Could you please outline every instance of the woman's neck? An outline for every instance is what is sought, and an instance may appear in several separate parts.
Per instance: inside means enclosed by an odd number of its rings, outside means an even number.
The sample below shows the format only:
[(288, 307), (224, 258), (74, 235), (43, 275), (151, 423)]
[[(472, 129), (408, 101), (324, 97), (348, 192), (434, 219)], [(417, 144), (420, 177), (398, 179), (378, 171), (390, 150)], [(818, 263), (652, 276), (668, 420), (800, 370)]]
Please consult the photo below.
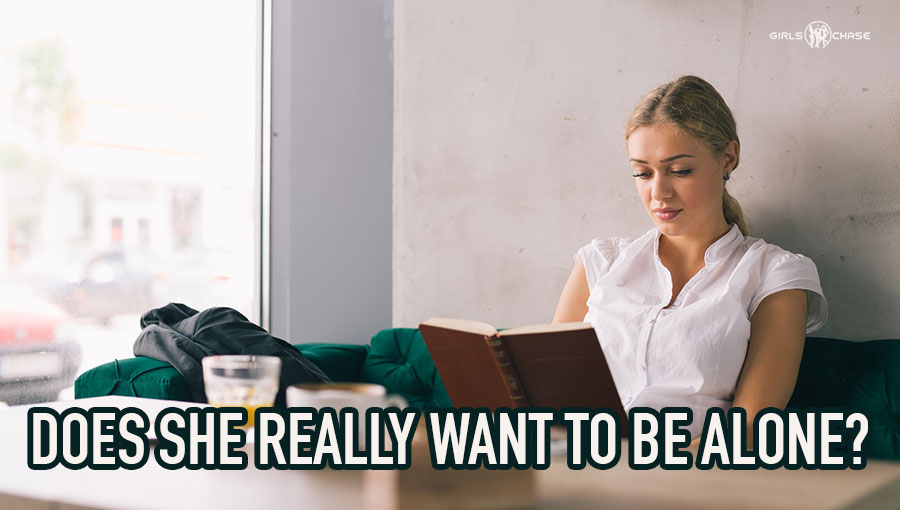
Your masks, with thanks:
[(692, 265), (704, 265), (706, 250), (719, 239), (730, 231), (730, 226), (723, 220), (703, 230), (677, 236), (661, 235), (659, 243), (659, 254), (661, 258), (681, 264)]

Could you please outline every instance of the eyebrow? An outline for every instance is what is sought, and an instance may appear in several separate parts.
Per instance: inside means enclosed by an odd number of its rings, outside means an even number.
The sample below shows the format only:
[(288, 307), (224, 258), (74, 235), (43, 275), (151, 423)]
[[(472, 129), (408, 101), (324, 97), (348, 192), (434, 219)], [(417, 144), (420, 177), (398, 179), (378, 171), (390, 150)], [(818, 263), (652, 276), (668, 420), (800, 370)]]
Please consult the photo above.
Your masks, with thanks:
[[(660, 160), (660, 163), (667, 163), (676, 159), (687, 157), (694, 157), (693, 155), (687, 154), (679, 154), (674, 156)], [(629, 161), (637, 162), (643, 164), (648, 164), (647, 161), (642, 160), (634, 158), (630, 158)]]

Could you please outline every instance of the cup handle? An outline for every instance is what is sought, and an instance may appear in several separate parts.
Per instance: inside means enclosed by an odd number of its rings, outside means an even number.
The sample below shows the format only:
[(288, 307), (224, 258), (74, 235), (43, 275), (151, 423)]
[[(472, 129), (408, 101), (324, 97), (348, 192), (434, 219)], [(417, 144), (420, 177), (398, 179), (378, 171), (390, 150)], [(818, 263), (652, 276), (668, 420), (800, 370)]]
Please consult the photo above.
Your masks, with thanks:
[(408, 408), (408, 403), (405, 398), (399, 395), (393, 394), (392, 395), (388, 395), (385, 399), (383, 407), (385, 408), (396, 407), (402, 409)]

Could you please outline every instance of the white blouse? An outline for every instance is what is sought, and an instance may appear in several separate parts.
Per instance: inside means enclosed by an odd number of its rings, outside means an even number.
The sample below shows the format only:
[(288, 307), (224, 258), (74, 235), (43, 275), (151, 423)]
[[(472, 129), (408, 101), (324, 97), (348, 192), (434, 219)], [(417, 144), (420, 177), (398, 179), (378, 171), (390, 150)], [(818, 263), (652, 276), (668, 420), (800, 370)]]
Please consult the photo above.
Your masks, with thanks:
[(761, 301), (770, 294), (788, 289), (805, 289), (808, 297), (807, 333), (820, 329), (827, 320), (827, 304), (821, 288), (815, 264), (808, 258), (753, 237), (745, 237), (735, 224), (730, 231), (711, 245), (705, 253), (705, 266), (686, 283), (671, 307), (665, 308), (672, 296), (672, 277), (658, 257), (659, 230), (655, 228), (635, 240), (620, 238), (594, 239), (575, 254), (583, 260), (590, 292), (585, 320), (595, 328), (626, 412), (633, 407), (661, 408), (675, 406), (690, 407), (693, 412), (693, 422), (688, 428), (693, 438), (698, 437), (708, 409), (712, 407), (730, 408), (750, 338), (750, 319)]

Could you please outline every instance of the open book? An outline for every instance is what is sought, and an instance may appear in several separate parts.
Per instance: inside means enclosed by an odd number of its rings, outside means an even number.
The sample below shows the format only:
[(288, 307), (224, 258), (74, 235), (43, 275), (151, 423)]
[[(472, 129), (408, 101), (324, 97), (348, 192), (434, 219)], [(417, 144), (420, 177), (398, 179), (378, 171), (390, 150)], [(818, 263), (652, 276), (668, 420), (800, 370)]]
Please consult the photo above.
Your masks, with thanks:
[(451, 399), (455, 407), (487, 407), (493, 409), (501, 407), (549, 407), (559, 409), (567, 407), (609, 408), (618, 414), (623, 425), (627, 417), (594, 329), (589, 323), (577, 322), (528, 326), (498, 331), (488, 324), (468, 320), (433, 318), (419, 325), (421, 333)]

